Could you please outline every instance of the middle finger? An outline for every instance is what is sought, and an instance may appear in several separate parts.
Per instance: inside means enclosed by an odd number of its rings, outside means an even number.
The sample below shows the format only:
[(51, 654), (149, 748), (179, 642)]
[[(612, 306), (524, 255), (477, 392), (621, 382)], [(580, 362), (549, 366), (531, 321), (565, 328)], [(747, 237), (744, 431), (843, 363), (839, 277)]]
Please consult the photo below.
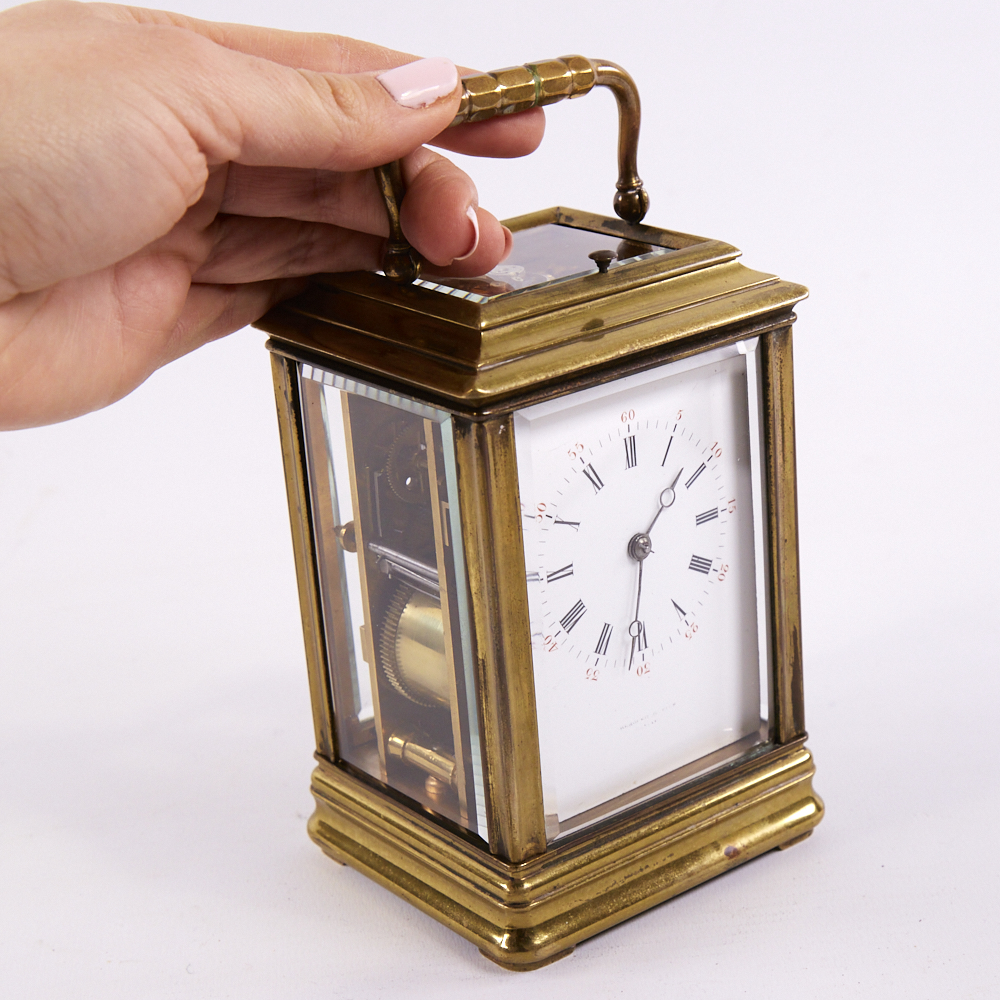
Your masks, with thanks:
[[(340, 172), (273, 167), (255, 167), (232, 163), (219, 211), (232, 215), (317, 222), (383, 237), (389, 234), (386, 211), (372, 171)], [(478, 207), (478, 194), (470, 177), (445, 158), (423, 147), (404, 158), (403, 169), (408, 189), (401, 217), (407, 238), (425, 258), (440, 269), (473, 250), (477, 223), (485, 261), (492, 267), (504, 250), (506, 235), (498, 220)], [(463, 273), (482, 273), (474, 268), (482, 254), (476, 253), (459, 267)], [(476, 225), (470, 217), (470, 208), (476, 212)]]

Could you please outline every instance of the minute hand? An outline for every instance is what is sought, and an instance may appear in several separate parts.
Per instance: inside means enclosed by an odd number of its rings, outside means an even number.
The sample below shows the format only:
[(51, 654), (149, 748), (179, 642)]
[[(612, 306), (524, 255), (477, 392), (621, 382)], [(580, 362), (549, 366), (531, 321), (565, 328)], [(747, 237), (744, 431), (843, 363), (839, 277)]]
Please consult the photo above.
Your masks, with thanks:
[(676, 499), (675, 488), (680, 478), (683, 471), (683, 466), (678, 472), (670, 486), (661, 491), (659, 498), (659, 507), (650, 525), (645, 534), (648, 536), (651, 532), (662, 511), (672, 505)]

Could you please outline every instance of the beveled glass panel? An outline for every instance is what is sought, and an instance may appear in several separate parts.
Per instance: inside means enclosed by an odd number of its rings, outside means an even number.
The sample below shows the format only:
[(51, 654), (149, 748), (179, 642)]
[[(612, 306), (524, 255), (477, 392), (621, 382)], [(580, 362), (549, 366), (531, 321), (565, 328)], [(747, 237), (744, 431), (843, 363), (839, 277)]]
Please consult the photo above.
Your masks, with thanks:
[(757, 341), (748, 340), (516, 411), (514, 424), (521, 497), (546, 831), (551, 841), (750, 753), (769, 741), (773, 718), (759, 379)]
[(468, 595), (458, 518), (457, 489), (451, 415), (424, 404), (308, 365), (300, 365), (300, 392), (314, 530), (331, 683), (338, 758), (475, 833), (485, 833), (485, 807), (471, 651), (468, 646)]

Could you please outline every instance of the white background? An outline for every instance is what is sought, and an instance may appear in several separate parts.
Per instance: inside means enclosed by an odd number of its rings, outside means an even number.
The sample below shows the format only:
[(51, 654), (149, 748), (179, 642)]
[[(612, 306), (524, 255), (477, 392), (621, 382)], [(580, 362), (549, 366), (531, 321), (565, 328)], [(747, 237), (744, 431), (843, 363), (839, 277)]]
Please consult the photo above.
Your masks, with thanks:
[[(9, 997), (619, 997), (996, 997), (998, 961), (997, 564), (996, 252), (998, 215), (998, 6), (989, 3), (599, 2), (595, 0), (340, 4), (290, 0), (280, 5), (220, 0), (176, 5), (199, 16), (341, 32), (490, 69), (572, 51), (617, 60), (633, 71), (645, 101), (639, 167), (653, 198), (648, 223), (728, 240), (744, 250), (748, 264), (809, 285), (795, 339), (807, 719), (828, 817), (804, 845), (759, 859), (581, 946), (571, 958), (528, 976), (503, 973), (462, 940), (354, 872), (327, 861), (305, 836), (312, 735), (268, 361), (259, 332), (246, 331), (163, 370), (118, 406), (65, 425), (0, 436), (0, 976)], [(484, 205), (502, 217), (558, 203), (609, 213), (614, 176), (614, 102), (604, 93), (552, 108), (545, 148), (528, 161), (473, 165)]]

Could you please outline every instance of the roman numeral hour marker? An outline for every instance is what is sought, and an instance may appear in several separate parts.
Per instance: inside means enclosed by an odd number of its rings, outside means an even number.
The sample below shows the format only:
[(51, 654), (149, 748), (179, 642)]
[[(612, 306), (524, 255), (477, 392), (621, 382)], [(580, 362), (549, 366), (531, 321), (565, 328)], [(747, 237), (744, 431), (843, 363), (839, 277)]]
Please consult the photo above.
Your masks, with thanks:
[(626, 468), (630, 469), (635, 467), (637, 462), (636, 451), (636, 442), (635, 435), (631, 435), (624, 440), (626, 457)]
[(718, 508), (715, 508), (696, 515), (696, 526), (699, 526), (719, 517), (719, 513)]
[(594, 488), (595, 493), (600, 491), (603, 488), (604, 484), (600, 477), (594, 468), (592, 464), (587, 464), (582, 470)]
[(606, 655), (609, 645), (611, 636), (613, 629), (612, 625), (608, 623), (604, 623), (595, 649), (595, 653), (602, 656)]
[(565, 631), (569, 633), (582, 617), (587, 610), (582, 600), (578, 600), (564, 616), (560, 619), (560, 623)]
[(573, 575), (573, 564), (571, 563), (546, 575), (546, 582), (550, 583)]
[(690, 489), (699, 476), (706, 469), (705, 463), (702, 463), (695, 471), (690, 478), (686, 481), (685, 485), (687, 489)]
[(689, 566), (690, 570), (702, 573), (707, 575), (710, 572), (713, 560), (711, 559), (696, 555), (692, 555)]

